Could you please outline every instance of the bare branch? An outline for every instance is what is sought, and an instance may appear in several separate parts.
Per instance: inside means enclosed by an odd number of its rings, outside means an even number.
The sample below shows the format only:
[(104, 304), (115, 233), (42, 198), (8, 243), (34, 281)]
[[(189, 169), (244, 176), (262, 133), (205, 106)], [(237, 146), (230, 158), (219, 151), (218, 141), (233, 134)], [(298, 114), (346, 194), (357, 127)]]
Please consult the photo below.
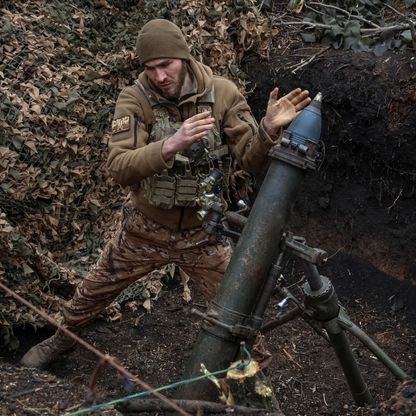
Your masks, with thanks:
[[(364, 34), (375, 34), (382, 33), (390, 31), (400, 31), (404, 30), (411, 29), (411, 25), (414, 25), (414, 21), (408, 24), (401, 24), (389, 26), (374, 28), (363, 28), (359, 31)], [(305, 21), (300, 21), (280, 22), (280, 24), (285, 26), (296, 25), (308, 26), (312, 28), (316, 27), (318, 28), (329, 29), (333, 28), (333, 25), (330, 25), (313, 22)]]
[(321, 55), (329, 49), (330, 49), (330, 46), (327, 47), (322, 49), (313, 55), (306, 61), (298, 65), (293, 66), (288, 68), (288, 69), (295, 68), (290, 71), (294, 74), (300, 69), (311, 63), (314, 59)]
[(325, 24), (318, 23), (306, 21), (291, 21), (287, 22), (281, 21), (280, 24), (285, 26), (298, 25), (314, 27), (322, 28), (327, 29), (331, 29), (333, 26)]
[(352, 17), (365, 23), (375, 28), (379, 28), (380, 26), (368, 20), (361, 16), (353, 14), (349, 12), (348, 11), (336, 6), (317, 2), (309, 2), (310, 5), (321, 6), (321, 7), (330, 8), (338, 11), (342, 13), (343, 13), (349, 17)]
[(363, 33), (369, 33), (374, 34), (386, 32), (391, 31), (399, 31), (408, 29), (412, 28), (410, 24), (399, 24), (397, 25), (396, 25), (381, 27), (377, 29), (361, 29), (360, 31)]
[(306, 4), (305, 3), (305, 8), (306, 8), (314, 12), (323, 16), (327, 16), (327, 14), (316, 9)]
[(405, 15), (396, 9), (392, 6), (388, 4), (385, 2), (383, 2), (384, 6), (385, 6), (396, 13), (397, 14), (403, 17), (407, 17)]
[(388, 213), (395, 205), (402, 194), (403, 193), (403, 189), (401, 188), (397, 196), (394, 200), (392, 204), (388, 207), (387, 208)]

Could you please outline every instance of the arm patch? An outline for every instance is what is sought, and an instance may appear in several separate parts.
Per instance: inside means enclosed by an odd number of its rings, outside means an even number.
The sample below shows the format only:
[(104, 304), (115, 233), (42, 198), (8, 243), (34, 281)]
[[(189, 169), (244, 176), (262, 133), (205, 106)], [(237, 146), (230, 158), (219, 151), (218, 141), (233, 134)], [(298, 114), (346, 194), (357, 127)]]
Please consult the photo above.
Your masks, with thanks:
[(118, 118), (112, 121), (112, 134), (116, 134), (122, 132), (130, 130), (130, 116), (128, 115), (120, 118)]

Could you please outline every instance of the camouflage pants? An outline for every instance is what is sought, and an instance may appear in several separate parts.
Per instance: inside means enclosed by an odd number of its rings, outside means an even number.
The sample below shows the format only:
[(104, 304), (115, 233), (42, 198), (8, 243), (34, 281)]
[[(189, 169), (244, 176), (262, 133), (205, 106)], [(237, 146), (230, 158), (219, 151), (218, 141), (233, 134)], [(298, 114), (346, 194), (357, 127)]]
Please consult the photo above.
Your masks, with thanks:
[(131, 207), (125, 207), (120, 225), (114, 236), (106, 245), (100, 258), (97, 263), (89, 272), (77, 288), (73, 298), (64, 307), (63, 313), (66, 325), (73, 328), (84, 326), (91, 321), (111, 303), (123, 290), (133, 282), (143, 278), (149, 273), (170, 263), (174, 263), (190, 276), (192, 281), (197, 285), (207, 300), (211, 300), (215, 295), (217, 287), (228, 264), (231, 254), (231, 246), (227, 243), (222, 244), (215, 241), (201, 228), (175, 232), (154, 222)]

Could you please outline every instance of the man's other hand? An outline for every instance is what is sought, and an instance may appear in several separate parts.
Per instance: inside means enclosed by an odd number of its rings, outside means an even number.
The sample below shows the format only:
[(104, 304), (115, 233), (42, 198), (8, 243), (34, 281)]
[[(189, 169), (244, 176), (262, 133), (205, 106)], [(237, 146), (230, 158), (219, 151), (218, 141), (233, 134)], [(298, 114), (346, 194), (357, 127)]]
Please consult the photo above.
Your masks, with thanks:
[(276, 135), (280, 129), (288, 124), (296, 117), (299, 112), (311, 102), (311, 98), (309, 96), (309, 91), (298, 88), (295, 89), (279, 99), (278, 97), (279, 93), (279, 88), (274, 88), (270, 94), (266, 114), (263, 121), (263, 125), (267, 133), (271, 136)]

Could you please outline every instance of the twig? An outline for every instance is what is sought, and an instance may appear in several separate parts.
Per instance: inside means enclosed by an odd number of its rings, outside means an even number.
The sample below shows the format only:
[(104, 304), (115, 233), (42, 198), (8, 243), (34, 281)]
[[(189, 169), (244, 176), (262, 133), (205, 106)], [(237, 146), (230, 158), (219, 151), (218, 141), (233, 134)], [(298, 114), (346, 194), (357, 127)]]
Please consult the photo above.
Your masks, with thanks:
[(282, 349), (285, 354), (291, 362), (300, 368), (302, 368), (302, 366), (295, 360), (294, 359), (291, 355), (292, 354), (288, 353), (284, 348)]
[(33, 413), (41, 415), (52, 415), (52, 410), (48, 408), (43, 407), (39, 408), (30, 407), (20, 400), (16, 400), (21, 406), (20, 408), (23, 412), (33, 414)]
[(396, 9), (392, 6), (388, 4), (385, 2), (383, 2), (384, 7), (385, 6), (399, 15), (403, 17), (407, 17), (405, 15)]
[(305, 8), (306, 8), (314, 12), (323, 16), (327, 16), (327, 14), (318, 10), (314, 8), (309, 6), (310, 5), (305, 4)]
[[(292, 71), (290, 72), (294, 74), (299, 70), (309, 64), (316, 58), (325, 52), (329, 49), (330, 49), (330, 46), (329, 46), (325, 48), (320, 50), (320, 51), (311, 56), (308, 60), (304, 62), (299, 65), (296, 65)], [(289, 69), (293, 68), (293, 66), (288, 68)]]
[(349, 17), (353, 17), (356, 19), (368, 24), (369, 25), (375, 28), (379, 28), (380, 26), (368, 20), (363, 17), (358, 15), (354, 15), (349, 12), (348, 11), (336, 6), (317, 2), (309, 2), (310, 5), (314, 5), (323, 7), (328, 8), (334, 9), (340, 12), (345, 14)]
[[(403, 30), (410, 29), (411, 24), (400, 24), (396, 25), (388, 26), (376, 28), (361, 28), (360, 31), (362, 33), (372, 34), (376, 34), (385, 32), (390, 31), (398, 31)], [(279, 22), (280, 24), (285, 26), (298, 25), (308, 26), (312, 28), (318, 28), (329, 29), (333, 28), (333, 25), (330, 25), (312, 22), (302, 20), (302, 21)], [(415, 22), (410, 22), (413, 24)]]
[(327, 257), (326, 261), (327, 261), (337, 255), (341, 250), (345, 248), (345, 245), (341, 247), (336, 250), (332, 255)]
[(302, 21), (304, 20), (300, 21), (291, 21), (287, 22), (281, 21), (280, 24), (285, 26), (298, 25), (299, 25), (322, 28), (326, 29), (330, 29), (333, 27), (330, 25), (306, 21)]
[(373, 34), (382, 33), (388, 31), (398, 31), (403, 30), (410, 29), (410, 24), (399, 24), (397, 25), (396, 25), (381, 27), (377, 29), (361, 29), (359, 30), (363, 33), (369, 33)]
[(104, 354), (66, 328), (42, 311), (0, 282), (0, 288), (15, 299), (27, 306), (52, 325), (56, 327), (66, 335), (75, 340), (85, 348), (92, 352), (107, 363), (112, 366), (121, 373), (126, 376), (163, 401), (169, 406), (174, 409), (180, 414), (186, 416), (191, 416), (179, 407), (174, 402), (155, 390), (146, 383), (131, 373), (116, 362), (115, 358), (107, 354)]
[(90, 378), (89, 385), (87, 393), (87, 397), (88, 403), (94, 403), (96, 398), (96, 385), (98, 374), (100, 369), (106, 365), (106, 361), (101, 359), (95, 368)]
[(85, 402), (80, 402), (82, 403), (79, 403), (70, 407), (65, 409), (66, 412), (68, 413), (80, 408), (83, 404)]
[(402, 194), (403, 190), (404, 189), (400, 189), (400, 190), (397, 196), (394, 200), (393, 202), (387, 209), (388, 213), (391, 210), (398, 200)]
[(38, 391), (42, 390), (43, 387), (35, 387), (37, 388), (32, 388), (20, 391), (15, 393), (11, 395), (10, 396), (11, 399), (15, 399), (19, 397), (24, 396), (29, 394), (38, 392)]

